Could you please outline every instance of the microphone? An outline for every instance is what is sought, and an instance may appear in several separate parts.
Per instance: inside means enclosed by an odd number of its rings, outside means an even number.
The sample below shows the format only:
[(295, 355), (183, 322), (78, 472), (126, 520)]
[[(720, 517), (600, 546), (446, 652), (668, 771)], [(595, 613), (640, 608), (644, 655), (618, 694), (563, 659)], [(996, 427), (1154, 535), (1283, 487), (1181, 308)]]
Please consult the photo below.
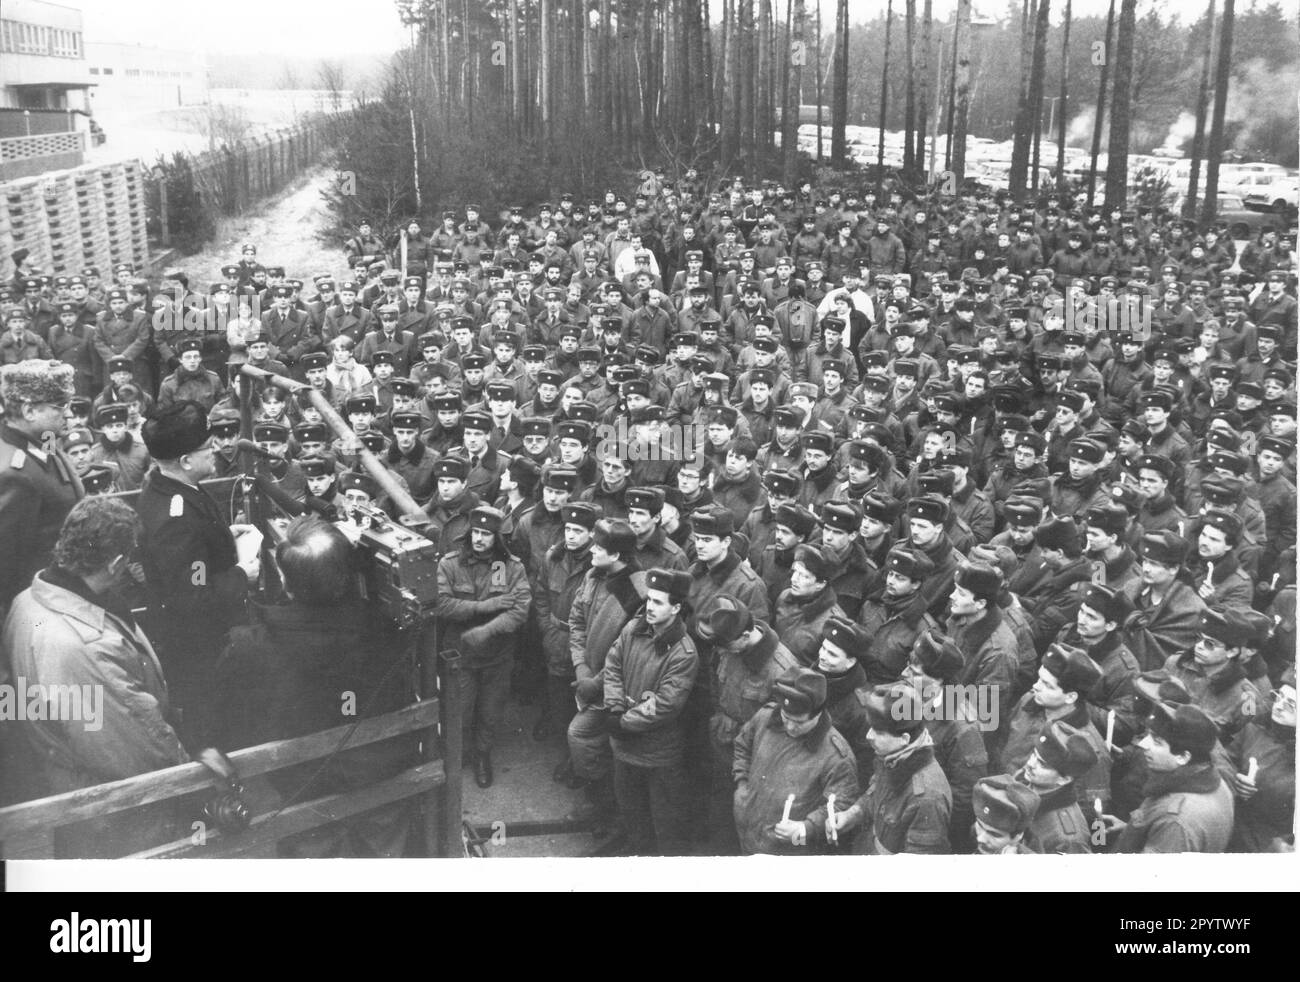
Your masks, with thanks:
[(238, 449), (248, 451), (265, 459), (280, 462), (286, 459), (284, 456), (270, 452), (252, 441), (245, 438), (239, 438), (236, 443)]

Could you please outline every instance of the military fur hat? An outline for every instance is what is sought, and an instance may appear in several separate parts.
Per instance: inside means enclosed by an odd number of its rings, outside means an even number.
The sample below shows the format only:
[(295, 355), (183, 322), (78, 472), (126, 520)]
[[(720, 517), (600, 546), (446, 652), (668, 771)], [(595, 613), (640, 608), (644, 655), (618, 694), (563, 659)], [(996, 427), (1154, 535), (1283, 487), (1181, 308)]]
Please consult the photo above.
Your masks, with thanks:
[(65, 403), (74, 396), (73, 366), (57, 361), (49, 361), (32, 359), (0, 368), (0, 398), (6, 406), (24, 403)]

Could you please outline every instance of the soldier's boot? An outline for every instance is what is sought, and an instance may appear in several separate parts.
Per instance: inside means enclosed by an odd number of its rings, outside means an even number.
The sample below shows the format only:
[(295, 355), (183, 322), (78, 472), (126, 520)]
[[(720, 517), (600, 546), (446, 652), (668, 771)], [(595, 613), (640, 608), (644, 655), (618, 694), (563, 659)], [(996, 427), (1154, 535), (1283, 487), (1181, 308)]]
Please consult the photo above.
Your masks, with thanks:
[(476, 784), (481, 788), (488, 788), (493, 784), (494, 775), (490, 752), (482, 749), (478, 754), (474, 762), (474, 772)]

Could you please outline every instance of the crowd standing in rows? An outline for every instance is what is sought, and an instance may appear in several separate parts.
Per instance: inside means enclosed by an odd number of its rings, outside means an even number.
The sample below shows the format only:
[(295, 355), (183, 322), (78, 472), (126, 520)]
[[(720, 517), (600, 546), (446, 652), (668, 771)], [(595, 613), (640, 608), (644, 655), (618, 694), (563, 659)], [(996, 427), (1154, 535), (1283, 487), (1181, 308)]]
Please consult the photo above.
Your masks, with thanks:
[[(534, 737), (566, 736), (553, 777), (588, 792), (594, 817), (640, 854), (1263, 851), (1294, 848), (1297, 311), (1294, 231), (1268, 227), (1241, 248), (1222, 231), (1148, 208), (1104, 210), (1068, 196), (1032, 207), (986, 192), (935, 203), (856, 190), (703, 182), (693, 170), (676, 183), (646, 171), (634, 192), (579, 206), (570, 194), (490, 223), (475, 204), (385, 237), (359, 221), (342, 276), (264, 264), (253, 243), (210, 284), (169, 269), (158, 288), (127, 267), (48, 276), (19, 253), (4, 310), (4, 427), (0, 434), (0, 605), (12, 605), (3, 640), (11, 677), (87, 658), (37, 634), (42, 609), (93, 622), (110, 661), (127, 645), (152, 668), (109, 677), (127, 734), (92, 753), (49, 725), (30, 724), (47, 793), (168, 765), (211, 743), (231, 747), (338, 724), (331, 656), (292, 662), (314, 624), (354, 636), (360, 614), (321, 571), (339, 547), (328, 524), (301, 518), (290, 551), (276, 550), (293, 613), (253, 602), (262, 566), (237, 548), (233, 510), (198, 482), (240, 473), (238, 366), (248, 363), (318, 390), (346, 420), (358, 439), (336, 438), (306, 392), (260, 378), (252, 388), (255, 442), (274, 459), (261, 472), (296, 503), (341, 526), (360, 521), (359, 504), (398, 511), (357, 459), (364, 444), (423, 509), (439, 551), (437, 632), (463, 655), (466, 759), (485, 788), (512, 687), (540, 706)], [(84, 496), (138, 490), (137, 518), (75, 503)], [(133, 588), (144, 596), (162, 667), (120, 596)], [(240, 678), (280, 678), (281, 694), (252, 706)], [(392, 840), (352, 831), (347, 854), (391, 854)], [(376, 668), (362, 658), (340, 676), (365, 680)], [(277, 712), (295, 717), (291, 733), (267, 722)]]

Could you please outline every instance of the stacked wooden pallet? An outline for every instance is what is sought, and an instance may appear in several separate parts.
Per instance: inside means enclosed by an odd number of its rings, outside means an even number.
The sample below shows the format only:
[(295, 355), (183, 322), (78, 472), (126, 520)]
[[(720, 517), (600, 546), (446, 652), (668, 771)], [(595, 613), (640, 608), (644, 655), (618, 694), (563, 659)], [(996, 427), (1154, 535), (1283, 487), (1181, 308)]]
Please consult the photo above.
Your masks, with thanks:
[(112, 265), (112, 259), (104, 184), (100, 168), (84, 168), (73, 172), (80, 218), (84, 266), (95, 265), (102, 270)]
[(133, 258), (121, 260), (134, 262), (138, 267), (147, 263), (149, 252), (147, 229), (148, 215), (144, 165), (139, 161), (130, 161), (123, 164), (128, 194), (128, 207), (130, 218), (130, 241)]
[(31, 178), (7, 183), (3, 186), (4, 202), (8, 217), (13, 248), (26, 248), (29, 252), (28, 261), (32, 266), (48, 271), (53, 265), (50, 231), (39, 180)]

